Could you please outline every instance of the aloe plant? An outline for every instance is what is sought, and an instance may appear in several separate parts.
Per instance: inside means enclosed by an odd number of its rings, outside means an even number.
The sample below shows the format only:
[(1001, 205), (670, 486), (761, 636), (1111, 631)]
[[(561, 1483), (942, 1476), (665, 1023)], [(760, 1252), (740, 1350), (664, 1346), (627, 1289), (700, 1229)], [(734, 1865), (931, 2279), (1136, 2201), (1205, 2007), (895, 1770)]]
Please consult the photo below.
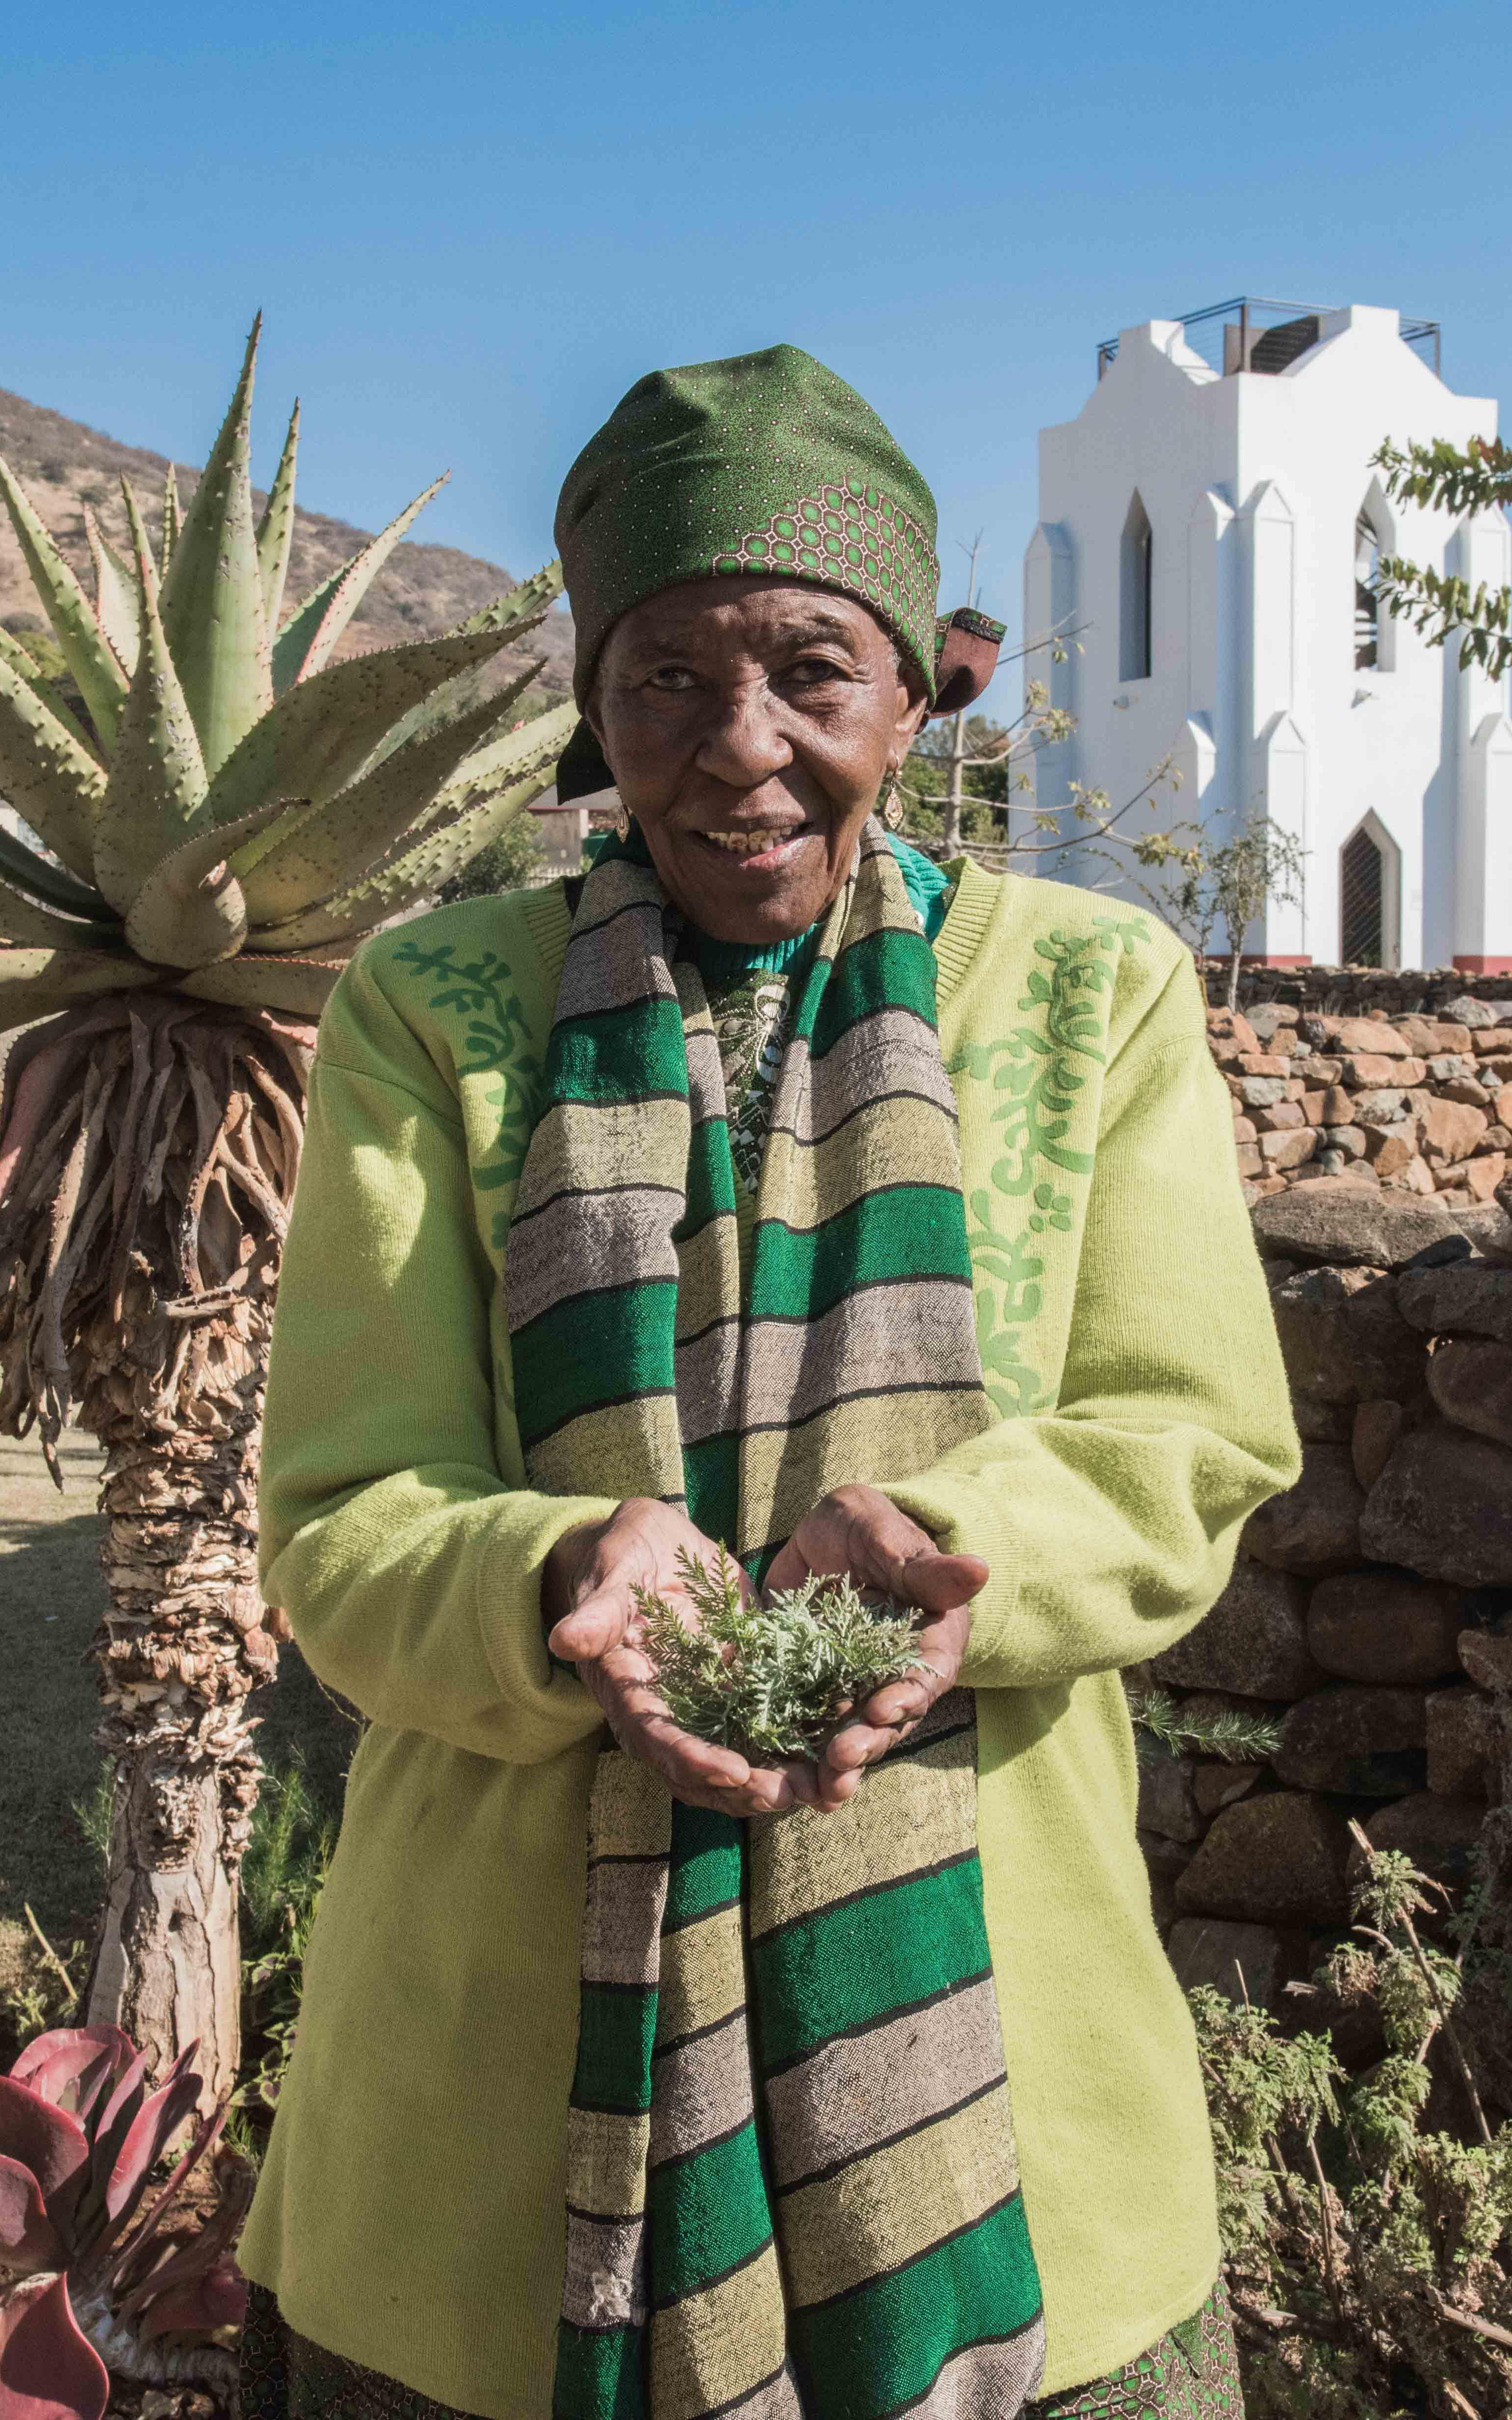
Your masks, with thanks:
[(0, 630), (0, 792), (39, 844), (0, 829), (0, 1032), (18, 1026), (0, 1098), (0, 1432), (38, 1432), (55, 1478), (57, 1435), (71, 1418), (103, 1440), (108, 1611), (98, 1644), (115, 1802), (106, 1908), (89, 2013), (129, 2029), (159, 2069), (201, 2038), (207, 2093), (219, 2100), (234, 2078), (238, 1994), (236, 1879), (257, 1784), (244, 1700), (277, 1661), (255, 1589), (254, 1505), (265, 1359), (279, 1259), (298, 1162), (313, 1022), (347, 958), (369, 931), (434, 893), (548, 784), (576, 713), (568, 705), (520, 721), (517, 705), (537, 664), (485, 694), (490, 660), (538, 625), (561, 585), (555, 564), (444, 635), (338, 661), (334, 652), (364, 594), (434, 488), (286, 613), (282, 606), (294, 527), (298, 408), (260, 520), (248, 472), (255, 327), (228, 413), (186, 512), (169, 478), (156, 549), (129, 489), (125, 553), (90, 521), (95, 593), (87, 596), (12, 473), (0, 461), (0, 493), (77, 696), (67, 695), (18, 642)]
[(232, 2339), (243, 2318), (247, 2292), (230, 2251), (250, 2198), (252, 2171), (238, 2155), (224, 2151), (215, 2159), (211, 2212), (187, 2211), (182, 2189), (217, 2143), (224, 2109), (193, 2125), (186, 2149), (167, 2178), (157, 2175), (173, 2142), (193, 2118), (202, 2086), (189, 2050), (180, 2055), (156, 2090), (149, 2088), (147, 2058), (115, 2026), (46, 2031), (28, 2046), (0, 2084), (0, 2420), (102, 2420), (113, 2381), (233, 2388), (237, 2372)]

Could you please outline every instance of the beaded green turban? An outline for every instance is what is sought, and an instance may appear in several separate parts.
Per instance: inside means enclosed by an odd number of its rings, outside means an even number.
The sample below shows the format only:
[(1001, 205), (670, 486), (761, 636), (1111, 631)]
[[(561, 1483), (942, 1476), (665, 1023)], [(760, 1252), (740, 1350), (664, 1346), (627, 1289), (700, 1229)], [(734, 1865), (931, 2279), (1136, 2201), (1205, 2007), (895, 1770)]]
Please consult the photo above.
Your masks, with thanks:
[(796, 347), (781, 345), (733, 358), (653, 373), (636, 382), (575, 462), (563, 488), (555, 528), (577, 630), (576, 692), (582, 704), (605, 637), (620, 616), (656, 592), (692, 579), (734, 574), (784, 575), (852, 595), (871, 610), (911, 659), (933, 699), (936, 675), (936, 507), (929, 486), (859, 394)]

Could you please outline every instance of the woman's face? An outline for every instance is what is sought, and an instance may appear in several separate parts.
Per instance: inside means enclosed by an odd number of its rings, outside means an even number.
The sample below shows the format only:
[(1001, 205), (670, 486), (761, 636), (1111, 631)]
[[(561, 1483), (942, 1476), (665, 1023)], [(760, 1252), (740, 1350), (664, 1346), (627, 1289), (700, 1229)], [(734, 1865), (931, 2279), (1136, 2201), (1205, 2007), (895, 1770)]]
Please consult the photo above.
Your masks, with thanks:
[(846, 597), (779, 580), (725, 577), (689, 582), (658, 594), (622, 617), (608, 636), (587, 711), (625, 807), (638, 819), (666, 893), (704, 931), (720, 939), (764, 944), (802, 933), (825, 912), (849, 872), (857, 838), (890, 767), (900, 765), (927, 711), (920, 685), (904, 679), (891, 642), (868, 610)]

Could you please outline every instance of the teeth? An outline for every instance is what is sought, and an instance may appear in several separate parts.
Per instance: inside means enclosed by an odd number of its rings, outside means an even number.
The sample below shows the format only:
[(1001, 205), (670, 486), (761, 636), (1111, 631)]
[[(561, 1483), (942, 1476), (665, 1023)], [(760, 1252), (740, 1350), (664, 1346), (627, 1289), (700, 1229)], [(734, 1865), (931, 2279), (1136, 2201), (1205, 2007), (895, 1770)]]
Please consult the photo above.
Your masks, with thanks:
[(777, 830), (755, 831), (743, 833), (708, 830), (702, 836), (729, 853), (748, 857), (763, 852), (793, 836), (787, 832)]

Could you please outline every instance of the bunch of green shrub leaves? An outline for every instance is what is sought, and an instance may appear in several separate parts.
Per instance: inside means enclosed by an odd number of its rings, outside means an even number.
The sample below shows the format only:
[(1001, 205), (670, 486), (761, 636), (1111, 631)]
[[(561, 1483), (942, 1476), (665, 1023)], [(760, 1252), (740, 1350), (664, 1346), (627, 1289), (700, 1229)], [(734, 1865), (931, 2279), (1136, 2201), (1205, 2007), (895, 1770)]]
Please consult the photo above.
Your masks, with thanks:
[(321, 1814), (298, 1755), (288, 1769), (264, 1777), (241, 1878), (243, 2055), (234, 2111), (244, 2122), (235, 2134), (239, 2147), (255, 2157), (261, 2150), (260, 2131), (276, 2103), (291, 2053), (301, 2003), (305, 1954), (334, 1844), (334, 1828)]
[[(1469, 1935), (1455, 1958), (1420, 1933), (1431, 1886), (1401, 1853), (1375, 1852), (1357, 1835), (1368, 1856), (1351, 1898), (1355, 1925), (1315, 1978), (1324, 2002), (1374, 2008), (1385, 2054), (1353, 2079), (1342, 2071), (1328, 2035), (1283, 2031), (1270, 2012), (1204, 1988), (1191, 1993), (1217, 2158), (1220, 2218), (1250, 2420), (1394, 2420), (1399, 2414), (1474, 2412), (1482, 2420), (1512, 2412), (1512, 2126), (1489, 2123), (1455, 2023)], [(1458, 2120), (1458, 2132), (1435, 2131), (1427, 2120), (1436, 2077), (1443, 2107)]]
[(545, 864), (545, 852), (534, 818), (522, 812), (441, 886), (437, 895), (440, 902), (448, 905), (462, 899), (499, 894), (533, 886)]
[(1189, 1700), (1179, 1704), (1164, 1690), (1149, 1688), (1129, 1691), (1129, 1710), (1136, 1733), (1136, 1750), (1144, 1762), (1163, 1751), (1172, 1756), (1193, 1753), (1231, 1761), (1268, 1761), (1280, 1745), (1280, 1726), (1273, 1718), (1237, 1708), (1194, 1713)]
[(779, 1590), (767, 1605), (742, 1603), (738, 1570), (727, 1558), (713, 1571), (684, 1553), (678, 1563), (697, 1626), (693, 1627), (658, 1593), (636, 1590), (644, 1650), (656, 1667), (659, 1691), (678, 1726), (696, 1736), (761, 1760), (813, 1755), (850, 1710), (918, 1662), (917, 1633), (910, 1616), (889, 1602), (873, 1606), (843, 1576), (813, 1575), (793, 1590)]

